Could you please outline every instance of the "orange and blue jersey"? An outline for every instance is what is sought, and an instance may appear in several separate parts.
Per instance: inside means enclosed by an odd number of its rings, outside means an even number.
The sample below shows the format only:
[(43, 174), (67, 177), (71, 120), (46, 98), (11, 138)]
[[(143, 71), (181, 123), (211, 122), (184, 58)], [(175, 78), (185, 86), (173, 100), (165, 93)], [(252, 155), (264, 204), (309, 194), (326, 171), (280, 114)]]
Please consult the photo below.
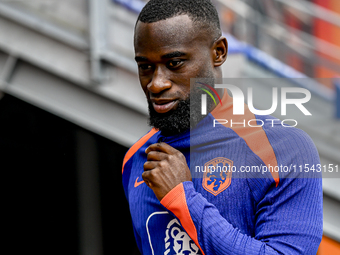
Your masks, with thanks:
[[(222, 99), (223, 105), (219, 105), (191, 131), (171, 137), (165, 137), (154, 128), (127, 152), (123, 165), (123, 185), (129, 204), (135, 236), (139, 248), (143, 255), (202, 254), (208, 255), (247, 254), (316, 254), (322, 235), (322, 183), (321, 174), (317, 171), (320, 164), (318, 153), (309, 136), (297, 128), (282, 126), (280, 121), (270, 116), (255, 116), (247, 108), (244, 116), (233, 116), (231, 99), (226, 92)], [(145, 148), (160, 141), (165, 142), (183, 153), (191, 170), (193, 178), (191, 182), (181, 183), (172, 190), (159, 202), (153, 192), (142, 180), (143, 165), (146, 161)], [(239, 125), (224, 121), (214, 127), (212, 123), (217, 120), (231, 119)], [(244, 127), (241, 123), (247, 123), (251, 120), (251, 126)]]

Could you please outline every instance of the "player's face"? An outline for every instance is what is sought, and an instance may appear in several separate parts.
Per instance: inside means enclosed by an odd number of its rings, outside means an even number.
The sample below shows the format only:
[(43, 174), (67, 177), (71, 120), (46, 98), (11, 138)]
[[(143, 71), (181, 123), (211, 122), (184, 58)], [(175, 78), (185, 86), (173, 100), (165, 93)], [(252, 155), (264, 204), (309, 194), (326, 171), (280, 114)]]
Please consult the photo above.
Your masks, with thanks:
[(204, 31), (200, 31), (187, 15), (181, 15), (169, 19), (152, 23), (146, 23), (138, 22), (135, 33), (135, 58), (138, 65), (140, 83), (147, 97), (150, 106), (155, 113), (161, 115), (175, 111), (179, 106), (181, 101), (188, 100), (190, 96), (190, 78), (214, 78), (213, 66), (212, 48), (213, 42), (211, 36)]

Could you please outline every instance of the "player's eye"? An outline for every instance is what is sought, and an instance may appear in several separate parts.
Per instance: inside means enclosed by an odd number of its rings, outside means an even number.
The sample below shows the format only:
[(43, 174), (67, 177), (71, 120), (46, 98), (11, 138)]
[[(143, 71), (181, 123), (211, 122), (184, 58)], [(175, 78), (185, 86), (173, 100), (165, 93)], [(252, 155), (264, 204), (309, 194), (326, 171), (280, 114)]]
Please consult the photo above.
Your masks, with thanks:
[(140, 63), (139, 68), (144, 71), (152, 70), (153, 66), (149, 64), (141, 64)]
[(183, 63), (183, 61), (181, 60), (172, 60), (167, 63), (168, 68), (176, 68), (180, 67)]

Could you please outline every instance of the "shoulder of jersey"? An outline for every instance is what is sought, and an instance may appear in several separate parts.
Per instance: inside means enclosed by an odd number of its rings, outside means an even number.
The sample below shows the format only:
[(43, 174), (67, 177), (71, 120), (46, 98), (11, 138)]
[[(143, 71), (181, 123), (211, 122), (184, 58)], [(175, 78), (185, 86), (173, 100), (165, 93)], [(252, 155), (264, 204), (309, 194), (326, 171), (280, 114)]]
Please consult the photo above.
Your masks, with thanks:
[(158, 132), (159, 132), (157, 129), (153, 128), (145, 135), (140, 139), (129, 149), (124, 158), (123, 162), (122, 171), (122, 175), (124, 172), (124, 167), (125, 165), (129, 160), (144, 144), (153, 136)]

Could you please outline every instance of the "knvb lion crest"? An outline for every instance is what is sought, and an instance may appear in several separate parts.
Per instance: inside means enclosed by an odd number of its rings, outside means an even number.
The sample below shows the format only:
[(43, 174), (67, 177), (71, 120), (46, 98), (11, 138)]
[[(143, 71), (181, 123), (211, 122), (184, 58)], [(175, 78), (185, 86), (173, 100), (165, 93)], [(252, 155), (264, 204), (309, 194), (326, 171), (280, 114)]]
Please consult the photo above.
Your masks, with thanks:
[(220, 157), (213, 159), (206, 163), (204, 167), (205, 171), (203, 178), (202, 184), (203, 188), (212, 194), (216, 196), (225, 190), (230, 186), (231, 182), (233, 161), (230, 160), (226, 158)]
[(181, 225), (177, 219), (174, 219), (169, 222), (165, 235), (166, 233), (166, 237), (165, 240), (164, 238), (166, 251), (165, 250), (164, 255), (196, 255), (201, 254), (200, 250), (199, 249), (194, 242), (184, 230), (183, 230)]

